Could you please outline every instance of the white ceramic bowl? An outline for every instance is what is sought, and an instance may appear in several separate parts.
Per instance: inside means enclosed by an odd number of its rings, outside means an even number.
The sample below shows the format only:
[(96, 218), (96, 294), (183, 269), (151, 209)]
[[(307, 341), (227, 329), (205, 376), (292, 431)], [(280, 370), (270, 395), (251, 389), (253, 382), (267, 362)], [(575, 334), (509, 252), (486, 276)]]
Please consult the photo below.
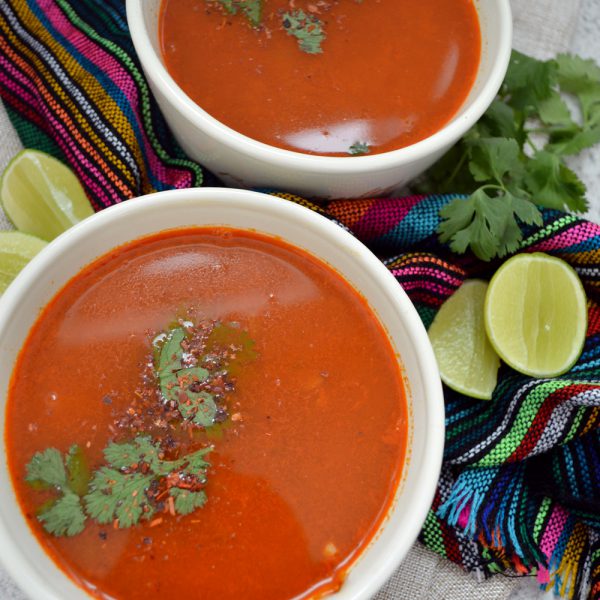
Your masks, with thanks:
[[(276, 235), (326, 261), (364, 295), (386, 329), (399, 356), (406, 382), (410, 421), (410, 436), (408, 458), (395, 501), (381, 530), (352, 569), (341, 591), (331, 598), (339, 600), (364, 599), (376, 592), (402, 560), (417, 537), (432, 501), (441, 465), (444, 436), (444, 409), (441, 385), (433, 353), (425, 330), (413, 305), (390, 273), (368, 249), (343, 229), (312, 211), (287, 201), (249, 191), (206, 188), (164, 192), (109, 208), (89, 218), (57, 238), (26, 267), (0, 299), (0, 426), (4, 432), (7, 389), (17, 355), (41, 310), (60, 289), (86, 265), (115, 247), (134, 239), (166, 229), (196, 225), (223, 225)], [(3, 443), (0, 464), (0, 558), (21, 588), (36, 600), (72, 600), (88, 597), (59, 570), (38, 544), (20, 511), (10, 480)]]
[[(310, 197), (333, 198), (354, 198), (379, 196), (392, 193), (420, 174), (435, 162), (461, 137), (469, 130), (488, 108), (498, 91), (505, 75), (511, 51), (512, 21), (509, 0), (475, 0), (482, 34), (482, 56), (475, 84), (460, 110), (445, 127), (433, 135), (408, 147), (386, 153), (355, 157), (329, 157), (304, 154), (281, 149), (256, 141), (237, 132), (218, 121), (193, 102), (174, 81), (163, 64), (158, 38), (158, 19), (161, 0), (127, 0), (127, 17), (133, 41), (144, 71), (160, 107), (175, 136), (188, 155), (212, 171), (229, 186), (251, 188), (270, 188), (297, 193)], [(209, 56), (198, 60), (210, 60)]]

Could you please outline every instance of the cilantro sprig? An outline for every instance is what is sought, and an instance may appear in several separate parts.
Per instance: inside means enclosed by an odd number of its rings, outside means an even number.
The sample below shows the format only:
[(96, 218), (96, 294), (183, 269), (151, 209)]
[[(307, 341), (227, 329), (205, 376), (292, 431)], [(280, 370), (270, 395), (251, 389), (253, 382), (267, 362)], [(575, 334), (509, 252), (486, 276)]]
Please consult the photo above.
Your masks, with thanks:
[(34, 455), (27, 467), (26, 481), (37, 490), (54, 492), (55, 497), (43, 504), (36, 516), (47, 532), (56, 536), (73, 536), (82, 532), (88, 519), (104, 524), (114, 523), (119, 528), (128, 528), (150, 518), (158, 511), (163, 510), (168, 499), (172, 498), (174, 513), (186, 515), (205, 505), (207, 499), (204, 490), (207, 468), (211, 465), (204, 459), (213, 447), (207, 447), (173, 460), (166, 460), (159, 443), (146, 436), (138, 436), (133, 441), (121, 443), (110, 442), (104, 450), (105, 464), (90, 474), (84, 454), (79, 446), (73, 446), (64, 457), (57, 448), (49, 448)]
[[(487, 260), (517, 251), (522, 240), (522, 226), (543, 223), (539, 207), (584, 212), (587, 206), (585, 186), (564, 160), (600, 142), (600, 69), (594, 61), (563, 54), (553, 60), (539, 61), (514, 50), (506, 78), (498, 96), (481, 119), (426, 175), (420, 187), (420, 191), (444, 193), (451, 191), (470, 196), (452, 201), (441, 210), (440, 241), (449, 243), (452, 250), (461, 254), (470, 248), (480, 259)], [(568, 97), (575, 103), (577, 116), (569, 109)]]

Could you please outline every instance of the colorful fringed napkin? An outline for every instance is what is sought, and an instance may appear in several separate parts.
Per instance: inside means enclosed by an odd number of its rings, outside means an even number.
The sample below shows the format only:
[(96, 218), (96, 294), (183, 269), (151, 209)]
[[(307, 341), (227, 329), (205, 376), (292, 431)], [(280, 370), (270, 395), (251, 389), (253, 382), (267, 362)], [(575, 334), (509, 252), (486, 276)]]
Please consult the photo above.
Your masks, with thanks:
[[(539, 581), (567, 597), (600, 599), (600, 227), (564, 213), (544, 211), (544, 227), (526, 230), (521, 252), (543, 251), (566, 259), (580, 273), (589, 299), (589, 328), (584, 354), (570, 373), (555, 379), (534, 380), (503, 366), (492, 402), (473, 401), (446, 389), (447, 433), (444, 466), (436, 497), (420, 538), (428, 547), (482, 577), (501, 571), (513, 574), (537, 573)], [(48, 151), (68, 163), (80, 177), (96, 209), (157, 190), (201, 185), (215, 180), (184, 155), (170, 135), (144, 80), (128, 33), (123, 0), (0, 0), (0, 93), (25, 146)], [(313, 208), (344, 225), (378, 254), (411, 298), (427, 327), (442, 302), (468, 277), (489, 277), (497, 266), (454, 255), (437, 242), (438, 210), (452, 196), (434, 196), (360, 201), (336, 201)]]

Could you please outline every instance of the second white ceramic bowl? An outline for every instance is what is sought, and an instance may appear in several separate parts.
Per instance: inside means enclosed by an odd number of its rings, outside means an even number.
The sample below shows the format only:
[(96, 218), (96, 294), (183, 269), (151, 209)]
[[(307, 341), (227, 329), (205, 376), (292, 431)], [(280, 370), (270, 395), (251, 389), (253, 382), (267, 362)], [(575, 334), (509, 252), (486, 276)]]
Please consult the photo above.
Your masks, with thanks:
[[(250, 188), (270, 188), (319, 198), (352, 198), (380, 196), (392, 193), (426, 170), (469, 130), (488, 108), (501, 86), (510, 58), (512, 38), (512, 20), (509, 0), (474, 0), (479, 16), (482, 39), (482, 56), (475, 84), (459, 112), (445, 127), (431, 136), (408, 147), (386, 153), (355, 157), (331, 157), (310, 155), (281, 149), (256, 141), (237, 132), (218, 121), (193, 102), (174, 81), (167, 71), (162, 60), (158, 35), (158, 23), (161, 0), (127, 0), (127, 16), (132, 38), (146, 76), (165, 117), (179, 143), (190, 156), (209, 169), (230, 186)], [(201, 56), (197, 59), (210, 61), (210, 56)]]

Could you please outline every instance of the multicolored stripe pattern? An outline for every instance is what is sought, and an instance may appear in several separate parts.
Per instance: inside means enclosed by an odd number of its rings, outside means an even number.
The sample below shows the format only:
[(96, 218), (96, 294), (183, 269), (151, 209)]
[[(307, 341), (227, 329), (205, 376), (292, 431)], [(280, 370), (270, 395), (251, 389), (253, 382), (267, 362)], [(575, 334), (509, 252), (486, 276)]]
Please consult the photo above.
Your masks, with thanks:
[[(569, 373), (551, 380), (530, 379), (503, 366), (492, 402), (475, 401), (445, 389), (447, 434), (444, 466), (435, 499), (420, 538), (427, 546), (482, 578), (497, 573), (536, 574), (541, 584), (569, 598), (600, 600), (600, 227), (564, 213), (545, 211), (543, 227), (526, 229), (521, 252), (544, 251), (567, 260), (579, 272), (589, 298), (589, 324), (584, 354)], [(156, 190), (201, 185), (203, 173), (200, 167), (186, 158), (173, 140), (153, 100), (140, 69), (128, 34), (123, 0), (0, 0), (0, 94), (25, 145), (52, 153), (75, 169), (97, 209)], [(457, 196), (415, 196), (406, 198), (331, 202), (319, 205), (287, 194), (278, 194), (328, 216), (362, 240), (382, 259), (412, 300), (427, 327), (441, 305), (468, 277), (490, 278), (499, 263), (483, 263), (470, 255), (456, 256), (437, 241), (438, 209)]]
[(199, 186), (203, 180), (202, 168), (186, 157), (171, 136), (143, 76), (128, 33), (124, 2), (120, 0), (0, 0), (0, 94), (25, 145), (48, 152), (67, 163), (79, 176), (95, 208), (99, 209), (139, 195), (176, 187)]

